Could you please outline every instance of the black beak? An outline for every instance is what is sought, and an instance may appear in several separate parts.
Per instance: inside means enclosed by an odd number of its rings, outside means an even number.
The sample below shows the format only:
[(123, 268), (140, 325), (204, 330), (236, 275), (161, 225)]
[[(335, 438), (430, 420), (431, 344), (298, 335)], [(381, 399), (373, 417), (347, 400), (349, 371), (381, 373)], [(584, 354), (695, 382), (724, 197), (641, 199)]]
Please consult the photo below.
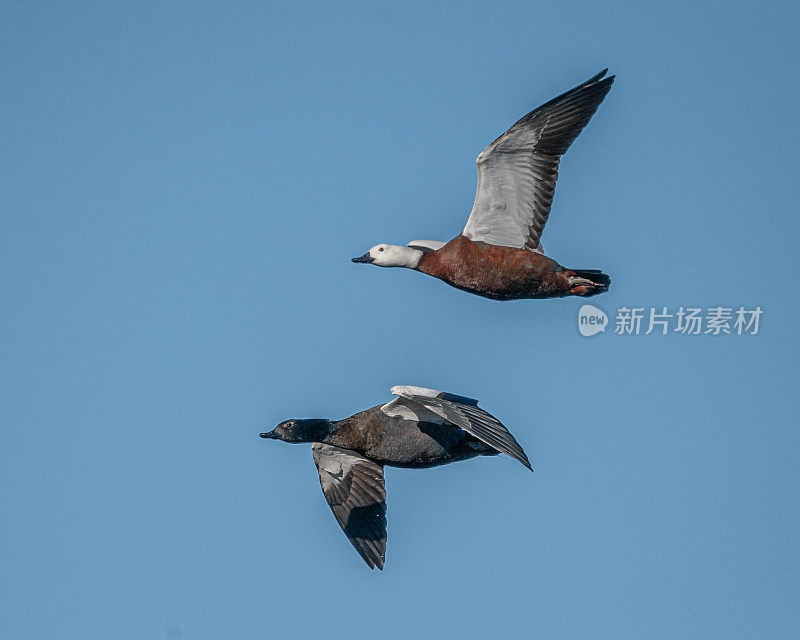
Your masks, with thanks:
[(370, 256), (369, 251), (362, 256), (350, 259), (354, 263), (371, 263), (374, 261), (373, 260)]
[(258, 435), (262, 438), (271, 439), (277, 439), (280, 437), (275, 433), (274, 429), (273, 431), (266, 433), (261, 433)]

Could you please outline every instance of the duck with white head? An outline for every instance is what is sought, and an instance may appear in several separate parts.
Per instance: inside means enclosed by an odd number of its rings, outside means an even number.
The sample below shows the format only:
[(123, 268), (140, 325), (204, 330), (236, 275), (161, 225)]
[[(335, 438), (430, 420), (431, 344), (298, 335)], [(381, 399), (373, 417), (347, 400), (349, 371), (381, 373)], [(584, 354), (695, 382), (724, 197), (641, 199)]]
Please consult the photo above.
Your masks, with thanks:
[(588, 297), (608, 291), (611, 278), (599, 269), (567, 269), (544, 254), (540, 238), (551, 210), (560, 159), (588, 123), (610, 90), (615, 76), (605, 77), (605, 70), (577, 87), (546, 103), (525, 116), (479, 154), (477, 159), (478, 185), (473, 208), (463, 232), (450, 242), (424, 240), (411, 242), (405, 247), (380, 243), (351, 261), (385, 267), (403, 267), (423, 272), (462, 290), (495, 300), (560, 297), (573, 295)]

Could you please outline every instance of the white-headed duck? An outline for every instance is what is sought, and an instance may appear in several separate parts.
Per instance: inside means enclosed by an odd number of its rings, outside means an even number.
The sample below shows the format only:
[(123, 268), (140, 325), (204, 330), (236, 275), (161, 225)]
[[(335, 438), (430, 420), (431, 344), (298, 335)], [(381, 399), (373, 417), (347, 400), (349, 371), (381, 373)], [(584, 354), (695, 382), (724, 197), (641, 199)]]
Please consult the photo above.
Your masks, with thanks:
[(426, 273), (462, 290), (495, 300), (561, 297), (569, 295), (588, 297), (607, 291), (611, 278), (598, 269), (567, 269), (543, 253), (540, 238), (551, 209), (560, 159), (587, 124), (611, 88), (615, 76), (605, 77), (607, 69), (582, 84), (530, 112), (481, 152), (477, 159), (478, 179), (476, 196), (471, 214), (462, 233), (448, 242), (425, 240), (412, 241), (406, 247), (383, 244), (377, 245), (353, 261), (385, 267), (405, 267)]

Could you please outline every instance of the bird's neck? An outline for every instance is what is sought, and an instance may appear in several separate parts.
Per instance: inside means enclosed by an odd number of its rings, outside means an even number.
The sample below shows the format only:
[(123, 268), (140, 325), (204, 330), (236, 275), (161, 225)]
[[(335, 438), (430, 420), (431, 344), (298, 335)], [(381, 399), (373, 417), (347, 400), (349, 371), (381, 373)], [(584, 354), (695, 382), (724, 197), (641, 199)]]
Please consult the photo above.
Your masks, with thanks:
[(369, 412), (362, 412), (344, 419), (331, 422), (329, 434), (320, 441), (327, 444), (343, 448), (363, 452), (366, 445), (366, 436), (364, 432), (364, 422), (363, 418)]
[(336, 428), (336, 422), (326, 419), (305, 419), (300, 421), (307, 438), (308, 439), (303, 441), (317, 442), (321, 442), (331, 434)]
[(407, 247), (396, 247), (395, 253), (393, 261), (389, 266), (413, 269), (416, 269), (423, 258), (424, 252), (420, 250)]

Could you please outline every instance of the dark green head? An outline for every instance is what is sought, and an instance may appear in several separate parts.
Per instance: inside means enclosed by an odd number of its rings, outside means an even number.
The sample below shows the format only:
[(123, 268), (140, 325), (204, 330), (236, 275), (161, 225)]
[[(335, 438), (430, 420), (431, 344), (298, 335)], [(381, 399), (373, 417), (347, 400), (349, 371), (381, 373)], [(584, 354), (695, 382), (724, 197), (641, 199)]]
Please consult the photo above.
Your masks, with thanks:
[(321, 442), (324, 438), (330, 434), (332, 427), (331, 421), (324, 419), (294, 419), (282, 422), (271, 431), (267, 433), (261, 433), (259, 437), (271, 439), (276, 439), (292, 443), (298, 443)]

